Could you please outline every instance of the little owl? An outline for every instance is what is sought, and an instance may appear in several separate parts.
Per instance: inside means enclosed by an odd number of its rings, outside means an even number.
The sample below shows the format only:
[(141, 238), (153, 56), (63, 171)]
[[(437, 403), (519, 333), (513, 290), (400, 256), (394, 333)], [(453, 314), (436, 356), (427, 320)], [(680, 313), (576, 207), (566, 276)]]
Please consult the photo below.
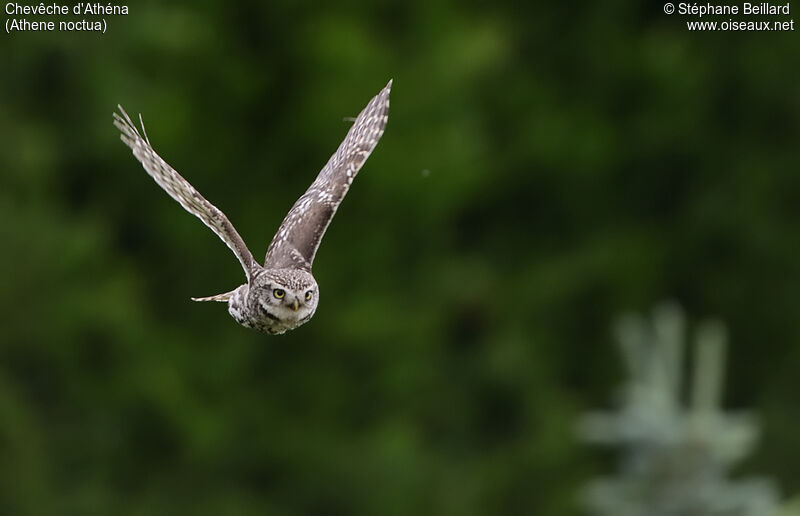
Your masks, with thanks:
[(269, 246), (263, 266), (257, 263), (239, 234), (224, 213), (208, 201), (187, 181), (158, 155), (151, 146), (140, 115), (141, 133), (120, 105), (119, 113), (114, 113), (114, 124), (121, 132), (121, 139), (130, 149), (156, 183), (189, 212), (196, 216), (214, 231), (236, 255), (245, 272), (246, 282), (230, 292), (192, 300), (228, 302), (228, 312), (241, 325), (271, 334), (280, 334), (304, 324), (313, 316), (318, 305), (319, 289), (312, 272), (312, 263), (323, 236), (356, 175), (381, 138), (388, 119), (389, 99), (392, 80), (371, 100), (356, 118), (343, 141), (305, 193), (295, 203), (284, 219)]

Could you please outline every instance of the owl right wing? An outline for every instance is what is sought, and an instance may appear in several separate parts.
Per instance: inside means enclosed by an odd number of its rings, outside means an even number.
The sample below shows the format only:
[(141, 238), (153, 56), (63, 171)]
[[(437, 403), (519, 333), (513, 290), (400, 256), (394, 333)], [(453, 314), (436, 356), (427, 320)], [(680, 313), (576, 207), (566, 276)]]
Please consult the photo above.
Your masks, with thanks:
[(258, 266), (243, 240), (224, 213), (208, 201), (187, 181), (155, 152), (148, 139), (140, 115), (141, 133), (121, 106), (118, 106), (120, 114), (114, 113), (114, 124), (121, 132), (120, 138), (128, 146), (147, 172), (171, 197), (177, 201), (189, 212), (196, 216), (212, 230), (233, 252), (240, 262), (249, 281), (253, 269)]
[(265, 268), (296, 268), (310, 271), (316, 253), (325, 232), (356, 175), (376, 146), (383, 133), (388, 117), (390, 91), (392, 80), (370, 101), (357, 117), (340, 145), (308, 189), (297, 201), (282, 222), (268, 249), (265, 261)]

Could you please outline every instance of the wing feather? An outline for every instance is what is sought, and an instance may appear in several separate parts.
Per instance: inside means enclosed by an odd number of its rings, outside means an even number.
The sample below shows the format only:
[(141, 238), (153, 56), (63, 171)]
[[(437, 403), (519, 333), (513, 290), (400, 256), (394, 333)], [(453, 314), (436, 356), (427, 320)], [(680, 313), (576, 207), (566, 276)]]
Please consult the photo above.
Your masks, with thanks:
[(343, 141), (308, 189), (297, 201), (283, 220), (268, 249), (265, 261), (265, 268), (299, 268), (310, 272), (313, 261), (323, 236), (353, 180), (377, 144), (383, 133), (388, 119), (389, 99), (392, 80), (368, 103), (355, 120)]
[(114, 113), (114, 124), (121, 132), (120, 138), (128, 146), (150, 176), (174, 199), (189, 212), (197, 217), (213, 231), (233, 252), (240, 262), (249, 281), (252, 271), (258, 266), (243, 240), (225, 214), (207, 200), (185, 179), (159, 156), (152, 147), (146, 134), (140, 114), (141, 134), (122, 106), (118, 106), (120, 113)]

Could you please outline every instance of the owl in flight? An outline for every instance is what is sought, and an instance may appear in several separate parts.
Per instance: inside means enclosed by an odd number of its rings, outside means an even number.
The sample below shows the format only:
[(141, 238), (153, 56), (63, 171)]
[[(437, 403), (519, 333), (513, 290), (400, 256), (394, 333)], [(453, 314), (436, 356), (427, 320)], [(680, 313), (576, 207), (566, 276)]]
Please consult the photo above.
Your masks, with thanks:
[(150, 176), (174, 199), (214, 231), (236, 255), (245, 272), (246, 282), (230, 292), (192, 300), (228, 302), (228, 312), (241, 325), (271, 334), (280, 334), (304, 324), (313, 316), (318, 305), (319, 289), (312, 272), (312, 263), (323, 236), (353, 180), (381, 138), (388, 119), (389, 99), (392, 80), (370, 101), (357, 117), (341, 144), (307, 190), (295, 203), (284, 219), (268, 248), (263, 266), (256, 262), (243, 240), (225, 214), (208, 201), (185, 179), (159, 156), (151, 146), (140, 115), (141, 133), (121, 106), (118, 113), (114, 113), (114, 124), (121, 132), (121, 140), (128, 146)]

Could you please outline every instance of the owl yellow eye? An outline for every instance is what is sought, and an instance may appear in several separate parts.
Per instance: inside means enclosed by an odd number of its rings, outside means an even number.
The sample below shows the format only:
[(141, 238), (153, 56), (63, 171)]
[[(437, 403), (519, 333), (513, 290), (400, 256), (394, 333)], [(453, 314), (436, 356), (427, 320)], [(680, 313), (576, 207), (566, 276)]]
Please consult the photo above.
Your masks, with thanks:
[(277, 288), (273, 290), (273, 294), (275, 298), (280, 299), (284, 297), (285, 296), (285, 292), (283, 289)]
[(312, 295), (312, 291), (307, 291), (305, 294), (305, 300), (307, 301), (311, 299)]

